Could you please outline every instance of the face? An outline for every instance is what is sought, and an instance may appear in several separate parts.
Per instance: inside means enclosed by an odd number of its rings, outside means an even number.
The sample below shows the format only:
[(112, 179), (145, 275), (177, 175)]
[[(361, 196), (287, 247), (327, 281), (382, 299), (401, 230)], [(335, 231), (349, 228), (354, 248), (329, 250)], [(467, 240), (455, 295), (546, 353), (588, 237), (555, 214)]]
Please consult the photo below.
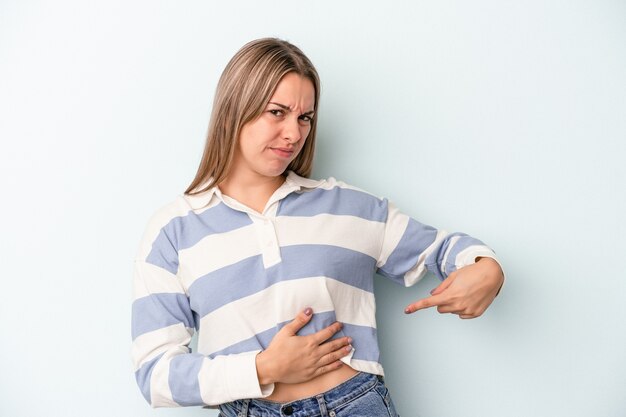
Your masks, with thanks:
[(249, 122), (242, 127), (236, 150), (232, 169), (240, 174), (269, 177), (275, 177), (283, 173), (292, 160), (294, 160), (301, 150), (310, 131), (315, 103), (315, 93), (313, 83), (308, 79), (292, 72), (285, 75), (278, 84), (276, 90), (261, 114), (258, 118)]

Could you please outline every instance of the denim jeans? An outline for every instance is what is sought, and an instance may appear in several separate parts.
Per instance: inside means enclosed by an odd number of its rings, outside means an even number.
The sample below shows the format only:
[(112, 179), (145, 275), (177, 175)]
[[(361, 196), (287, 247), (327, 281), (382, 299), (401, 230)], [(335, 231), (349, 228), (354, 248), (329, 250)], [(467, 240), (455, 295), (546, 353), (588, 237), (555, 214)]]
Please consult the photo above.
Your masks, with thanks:
[(346, 381), (327, 391), (314, 396), (285, 403), (281, 403), (259, 399), (243, 399), (230, 402), (219, 405), (220, 412), (218, 417), (400, 417), (397, 413), (389, 392), (382, 376), (363, 372), (359, 372)]

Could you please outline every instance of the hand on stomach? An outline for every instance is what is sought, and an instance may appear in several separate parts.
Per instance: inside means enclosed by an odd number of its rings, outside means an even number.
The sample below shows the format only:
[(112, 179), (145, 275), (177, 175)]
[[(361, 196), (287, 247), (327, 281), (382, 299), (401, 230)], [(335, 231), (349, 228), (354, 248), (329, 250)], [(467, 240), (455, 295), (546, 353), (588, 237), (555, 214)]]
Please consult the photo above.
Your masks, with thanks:
[(307, 397), (323, 392), (343, 382), (359, 372), (338, 360), (352, 352), (351, 337), (343, 337), (327, 341), (338, 331), (343, 327), (337, 322), (313, 334), (302, 336), (295, 334), (310, 321), (312, 311), (308, 309), (298, 314), (294, 320), (286, 325), (275, 335), (267, 349), (259, 353), (256, 358), (257, 375), (261, 385), (275, 383), (275, 388), (271, 395), (264, 399), (272, 401), (285, 402)]

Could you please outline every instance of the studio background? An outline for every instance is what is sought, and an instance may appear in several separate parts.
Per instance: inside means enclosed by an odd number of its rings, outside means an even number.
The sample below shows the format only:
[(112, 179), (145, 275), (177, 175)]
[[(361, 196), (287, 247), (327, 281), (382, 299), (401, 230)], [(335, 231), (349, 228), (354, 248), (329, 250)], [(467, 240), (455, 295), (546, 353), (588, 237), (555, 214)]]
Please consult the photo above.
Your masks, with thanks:
[(505, 267), (508, 282), (484, 316), (468, 321), (430, 309), (406, 316), (402, 310), (438, 284), (431, 274), (409, 289), (376, 275), (377, 319), (382, 361), (391, 393), (402, 417), (624, 416), (626, 412), (625, 252), (626, 174), (626, 4), (622, 1), (375, 1), (307, 2), (25, 1), (0, 0), (0, 185), (2, 192), (2, 289), (0, 293), (0, 416), (142, 416), (193, 417), (218, 415), (200, 408), (151, 410), (136, 385), (130, 360), (131, 262), (149, 215), (187, 188), (199, 164), (217, 79), (228, 60), (246, 41), (272, 35), (294, 42), (312, 59), (322, 79), (317, 152), (313, 178), (332, 176), (394, 201), (405, 213), (433, 226), (474, 235), (494, 248)]

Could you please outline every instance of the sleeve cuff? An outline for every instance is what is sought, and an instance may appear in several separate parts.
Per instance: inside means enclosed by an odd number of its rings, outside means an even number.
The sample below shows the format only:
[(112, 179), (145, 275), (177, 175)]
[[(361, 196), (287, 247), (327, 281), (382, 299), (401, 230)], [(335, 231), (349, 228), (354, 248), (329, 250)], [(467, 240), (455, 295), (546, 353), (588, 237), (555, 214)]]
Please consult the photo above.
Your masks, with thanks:
[(264, 398), (270, 395), (274, 390), (274, 383), (263, 385), (259, 383), (256, 367), (256, 355), (262, 350), (257, 350), (248, 352), (232, 357), (227, 370), (224, 376), (227, 382), (228, 389), (231, 397), (235, 399), (250, 398)]

